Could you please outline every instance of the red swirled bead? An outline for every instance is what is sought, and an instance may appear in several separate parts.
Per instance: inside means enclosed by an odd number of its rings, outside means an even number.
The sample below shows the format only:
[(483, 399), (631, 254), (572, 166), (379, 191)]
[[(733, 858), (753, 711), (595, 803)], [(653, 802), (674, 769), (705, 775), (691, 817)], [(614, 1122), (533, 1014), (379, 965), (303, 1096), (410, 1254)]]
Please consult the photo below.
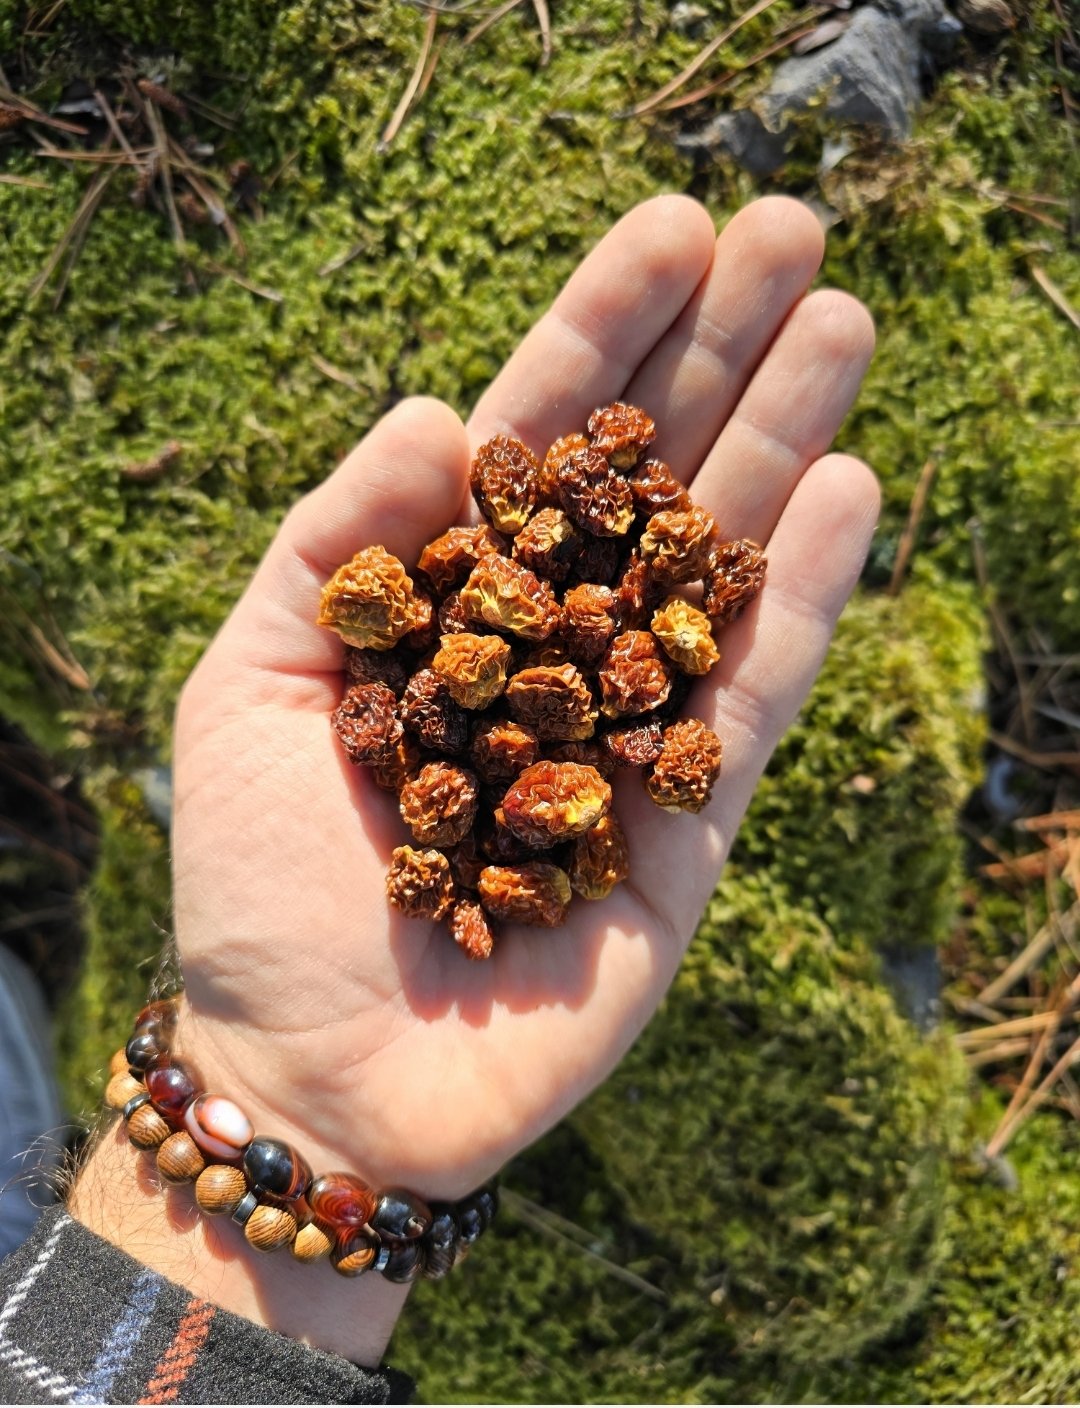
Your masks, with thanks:
[(317, 1220), (340, 1232), (361, 1227), (370, 1222), (377, 1205), (377, 1194), (357, 1176), (346, 1173), (335, 1172), (319, 1175), (311, 1183), (306, 1196), (309, 1207)]

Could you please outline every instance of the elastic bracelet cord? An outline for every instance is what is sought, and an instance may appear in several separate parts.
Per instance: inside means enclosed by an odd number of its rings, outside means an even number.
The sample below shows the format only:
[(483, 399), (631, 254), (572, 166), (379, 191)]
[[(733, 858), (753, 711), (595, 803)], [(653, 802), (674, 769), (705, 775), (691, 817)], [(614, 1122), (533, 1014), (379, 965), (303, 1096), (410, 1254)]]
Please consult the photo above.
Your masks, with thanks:
[(430, 1203), (402, 1187), (376, 1191), (355, 1174), (334, 1172), (314, 1176), (309, 1164), (291, 1145), (279, 1139), (258, 1135), (242, 1109), (228, 1098), (202, 1090), (185, 1065), (169, 1053), (179, 1017), (176, 997), (147, 1004), (137, 1016), (131, 1038), (111, 1059), (105, 1103), (123, 1116), (128, 1140), (138, 1150), (155, 1154), (158, 1172), (170, 1184), (194, 1183), (195, 1199), (203, 1213), (230, 1216), (256, 1250), (268, 1252), (288, 1247), (295, 1259), (308, 1264), (326, 1256), (339, 1275), (354, 1276), (372, 1270), (397, 1283), (441, 1278), (458, 1263), (490, 1224), (499, 1206), (496, 1188), (489, 1184), (456, 1203)]

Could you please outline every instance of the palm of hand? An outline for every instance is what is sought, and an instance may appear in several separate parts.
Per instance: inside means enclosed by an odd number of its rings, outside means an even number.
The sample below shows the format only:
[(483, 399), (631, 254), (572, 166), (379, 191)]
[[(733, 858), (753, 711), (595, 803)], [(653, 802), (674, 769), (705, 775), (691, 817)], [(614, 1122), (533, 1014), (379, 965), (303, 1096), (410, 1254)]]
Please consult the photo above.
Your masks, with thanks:
[[(174, 863), (177, 932), (188, 986), (192, 1050), (254, 1112), (260, 1132), (290, 1135), (324, 1162), (449, 1197), (467, 1191), (550, 1125), (600, 1080), (635, 1038), (670, 983), (764, 763), (808, 689), (865, 555), (878, 504), (872, 475), (855, 459), (824, 454), (852, 400), (872, 350), (866, 311), (848, 297), (827, 291), (802, 298), (822, 253), (816, 221), (795, 202), (769, 198), (740, 213), (717, 241), (703, 209), (669, 196), (635, 210), (594, 251), (482, 400), (467, 430), (438, 402), (407, 401), (383, 420), (332, 477), (291, 513), (250, 588), (188, 684), (177, 719)], [(313, 624), (321, 583), (362, 544), (381, 542), (410, 565), (423, 543), (465, 515), (469, 449), (495, 432), (515, 433), (541, 452), (553, 437), (582, 425), (593, 407), (621, 396), (646, 406), (661, 428), (656, 450), (718, 519), (721, 533), (768, 543), (769, 578), (760, 602), (720, 640), (724, 660), (691, 698), (689, 712), (714, 726), (725, 742), (725, 772), (701, 817), (669, 816), (649, 803), (636, 776), (616, 779), (614, 805), (630, 840), (632, 878), (601, 905), (575, 901), (565, 929), (507, 931), (487, 963), (469, 963), (440, 926), (401, 918), (385, 902), (384, 877), (390, 850), (407, 839), (394, 802), (344, 761), (328, 718), (341, 693), (340, 642)]]

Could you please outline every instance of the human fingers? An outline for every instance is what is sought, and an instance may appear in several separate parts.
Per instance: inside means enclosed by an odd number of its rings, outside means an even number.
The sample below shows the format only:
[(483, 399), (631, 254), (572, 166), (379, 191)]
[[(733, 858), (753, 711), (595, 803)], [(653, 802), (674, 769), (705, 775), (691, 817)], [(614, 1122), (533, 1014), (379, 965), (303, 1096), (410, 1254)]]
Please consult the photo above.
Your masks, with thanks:
[(855, 585), (869, 548), (879, 509), (879, 488), (870, 468), (854, 457), (834, 453), (817, 460), (801, 477), (768, 543), (768, 572), (764, 588), (751, 609), (721, 636), (722, 661), (690, 697), (686, 712), (712, 726), (724, 743), (723, 769), (711, 802), (700, 816), (660, 814), (638, 784), (618, 804), (633, 841), (634, 885), (639, 894), (650, 895), (665, 920), (666, 942), (662, 948), (672, 972), (707, 901), (754, 788), (779, 739), (796, 716), (819, 671), (840, 614)]
[(764, 542), (773, 531), (803, 471), (829, 448), (856, 396), (874, 349), (874, 329), (870, 314), (857, 299), (834, 289), (811, 293), (797, 305), (765, 355), (690, 487), (694, 498), (716, 515), (721, 536)]
[(621, 219), (579, 266), (550, 308), (529, 333), (480, 400), (468, 424), (473, 448), (499, 432), (516, 436), (541, 455), (556, 437), (583, 426), (593, 409), (620, 396), (638, 366), (676, 320), (711, 264), (715, 236), (712, 221), (701, 205), (685, 196), (663, 195), (643, 203)]
[(623, 395), (630, 403), (644, 407), (656, 419), (659, 434), (651, 452), (670, 464), (677, 477), (688, 483), (711, 448), (766, 351), (795, 304), (804, 295), (819, 266), (825, 245), (819, 221), (805, 205), (788, 197), (770, 196), (758, 200), (740, 210), (720, 232), (711, 265), (689, 302), (636, 371)]
[(446, 404), (430, 398), (413, 398), (403, 401), (381, 419), (325, 482), (300, 500), (288, 514), (245, 593), (212, 646), (206, 668), (234, 666), (293, 674), (341, 670), (341, 641), (315, 622), (321, 589), (333, 572), (364, 546), (380, 543), (407, 565), (415, 562), (423, 545), (453, 522), (467, 486), (468, 444), (462, 422)]

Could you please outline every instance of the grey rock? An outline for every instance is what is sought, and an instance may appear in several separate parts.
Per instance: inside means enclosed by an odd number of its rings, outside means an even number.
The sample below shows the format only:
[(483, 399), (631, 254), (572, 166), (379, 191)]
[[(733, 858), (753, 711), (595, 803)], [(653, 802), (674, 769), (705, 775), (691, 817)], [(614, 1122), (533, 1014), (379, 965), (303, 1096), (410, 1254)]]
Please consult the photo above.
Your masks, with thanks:
[(824, 113), (835, 121), (873, 128), (894, 141), (909, 136), (913, 117), (921, 97), (921, 72), (961, 26), (944, 8), (942, 0), (879, 0), (856, 11), (839, 39), (811, 53), (790, 58), (778, 66), (769, 88), (746, 109), (720, 115), (702, 131), (680, 134), (676, 145), (688, 152), (728, 151), (738, 163), (756, 175), (768, 175), (783, 163), (789, 151), (790, 118), (808, 109), (811, 103), (825, 94)]

